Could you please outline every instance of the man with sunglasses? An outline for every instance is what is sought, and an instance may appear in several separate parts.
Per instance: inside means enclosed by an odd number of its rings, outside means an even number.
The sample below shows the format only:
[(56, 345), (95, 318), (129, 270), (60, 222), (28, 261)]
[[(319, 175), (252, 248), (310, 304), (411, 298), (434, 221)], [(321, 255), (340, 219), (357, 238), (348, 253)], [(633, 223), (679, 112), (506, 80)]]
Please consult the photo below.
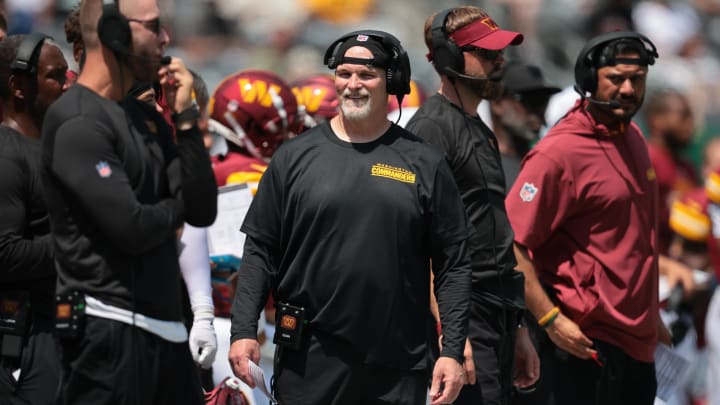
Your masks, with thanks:
[[(159, 10), (156, 0), (124, 0), (118, 1), (82, 0), (79, 17), (86, 61), (76, 83), (48, 110), (43, 127), (43, 152), (44, 180), (56, 257), (58, 305), (56, 331), (62, 343), (63, 377), (60, 404), (203, 404), (202, 390), (188, 346), (188, 334), (182, 320), (176, 231), (186, 222), (197, 227), (209, 226), (216, 216), (217, 188), (198, 124), (199, 113), (192, 104), (192, 75), (178, 58), (162, 58), (169, 39), (159, 22)], [(138, 81), (151, 82), (159, 80), (173, 115), (176, 139), (161, 115), (151, 107), (147, 109), (127, 92)]]
[(478, 117), (477, 108), (482, 99), (493, 100), (503, 92), (500, 78), (504, 61), (503, 51), (507, 46), (520, 44), (524, 38), (520, 33), (503, 30), (481, 9), (473, 6), (463, 6), (436, 13), (426, 20), (424, 29), (429, 58), (441, 78), (440, 91), (426, 100), (407, 125), (408, 130), (441, 149), (450, 164), (467, 212), (475, 231), (469, 242), (471, 256), (473, 288), (469, 331), (464, 364), (470, 385), (464, 386), (455, 404), (508, 404), (514, 386), (529, 387), (538, 379), (539, 363), (526, 329), (517, 329), (524, 305), (523, 275), (513, 269), (516, 264), (512, 248), (513, 235), (504, 207), (505, 183), (496, 136)]
[(502, 84), (503, 90), (501, 97), (490, 101), (490, 113), (493, 131), (497, 139), (506, 181), (506, 190), (509, 190), (518, 174), (522, 158), (527, 154), (533, 143), (537, 141), (541, 130), (546, 125), (544, 117), (549, 99), (552, 95), (560, 91), (558, 87), (550, 86), (545, 83), (540, 69), (536, 66), (514, 61), (506, 64), (503, 68)]

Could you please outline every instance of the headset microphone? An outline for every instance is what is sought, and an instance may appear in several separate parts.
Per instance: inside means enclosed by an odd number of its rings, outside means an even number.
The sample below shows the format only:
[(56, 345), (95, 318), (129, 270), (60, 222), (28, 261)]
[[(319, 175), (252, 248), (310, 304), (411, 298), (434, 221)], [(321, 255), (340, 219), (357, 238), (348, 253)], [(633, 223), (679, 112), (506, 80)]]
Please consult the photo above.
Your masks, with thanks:
[(590, 103), (595, 104), (601, 106), (605, 106), (609, 107), (613, 109), (621, 108), (622, 107), (621, 103), (616, 100), (602, 101), (591, 98), (587, 97), (589, 98), (586, 98)]
[(445, 67), (445, 73), (452, 77), (467, 81), (475, 82), (488, 81), (498, 82), (502, 80), (503, 73), (502, 70), (498, 70), (484, 77), (479, 77), (467, 75), (459, 72), (451, 67)]

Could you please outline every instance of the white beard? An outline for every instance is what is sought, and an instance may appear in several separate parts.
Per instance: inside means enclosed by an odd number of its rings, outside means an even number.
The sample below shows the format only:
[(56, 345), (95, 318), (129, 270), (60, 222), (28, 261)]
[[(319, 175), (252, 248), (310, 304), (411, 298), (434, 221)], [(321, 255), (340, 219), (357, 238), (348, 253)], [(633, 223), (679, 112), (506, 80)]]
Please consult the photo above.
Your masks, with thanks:
[(346, 90), (342, 96), (342, 101), (340, 107), (344, 118), (350, 120), (361, 120), (367, 118), (370, 114), (372, 105), (372, 101), (370, 97), (364, 100), (347, 98), (352, 95), (369, 96), (369, 92), (363, 89), (354, 94), (351, 92)]

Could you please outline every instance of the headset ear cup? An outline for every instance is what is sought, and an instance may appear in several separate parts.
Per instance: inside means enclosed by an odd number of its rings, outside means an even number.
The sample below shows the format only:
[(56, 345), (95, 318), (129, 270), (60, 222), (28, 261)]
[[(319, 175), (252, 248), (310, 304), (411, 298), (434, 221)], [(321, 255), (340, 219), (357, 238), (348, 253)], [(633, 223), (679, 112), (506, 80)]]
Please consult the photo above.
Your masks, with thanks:
[(431, 40), (433, 63), (437, 71), (441, 74), (453, 75), (451, 71), (460, 73), (464, 73), (464, 59), (463, 52), (447, 34), (445, 28), (448, 16), (453, 9), (451, 8), (438, 13), (434, 18), (431, 27)]
[(101, 43), (112, 50), (118, 52), (126, 51), (131, 48), (131, 33), (128, 20), (119, 12), (116, 4), (105, 4), (103, 7), (103, 12), (98, 22), (97, 32)]

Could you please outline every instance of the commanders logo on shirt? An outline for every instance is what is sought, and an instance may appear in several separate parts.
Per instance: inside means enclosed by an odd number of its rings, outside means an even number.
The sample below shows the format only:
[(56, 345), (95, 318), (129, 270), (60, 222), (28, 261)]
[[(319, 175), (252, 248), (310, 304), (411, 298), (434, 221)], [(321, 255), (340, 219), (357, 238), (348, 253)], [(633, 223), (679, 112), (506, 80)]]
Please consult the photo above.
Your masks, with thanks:
[(520, 191), (520, 198), (525, 202), (531, 202), (534, 198), (536, 194), (538, 191), (538, 189), (534, 184), (526, 182), (527, 183), (524, 183)]
[(405, 169), (391, 166), (379, 163), (376, 164), (371, 167), (371, 176), (383, 177), (411, 184), (415, 183), (416, 178), (416, 174)]

